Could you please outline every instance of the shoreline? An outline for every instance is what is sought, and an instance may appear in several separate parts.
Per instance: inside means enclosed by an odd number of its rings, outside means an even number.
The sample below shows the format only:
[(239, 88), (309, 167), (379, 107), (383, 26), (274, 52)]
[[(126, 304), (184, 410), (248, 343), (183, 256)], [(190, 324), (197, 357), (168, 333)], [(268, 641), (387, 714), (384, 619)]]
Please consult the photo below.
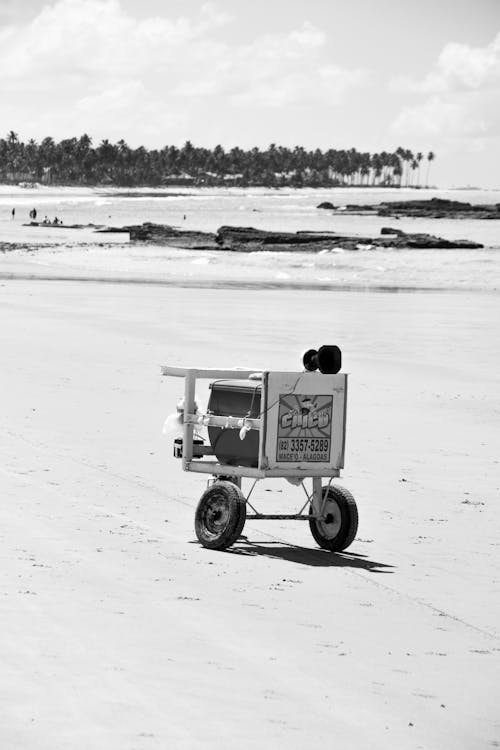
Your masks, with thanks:
[[(0, 270), (5, 274), (69, 278), (114, 279), (119, 283), (129, 279), (144, 283), (226, 288), (277, 288), (379, 290), (424, 290), (495, 291), (500, 288), (500, 259), (497, 224), (488, 221), (462, 222), (447, 220), (402, 219), (396, 222), (380, 217), (352, 217), (341, 211), (335, 216), (315, 208), (323, 195), (337, 204), (367, 202), (360, 191), (334, 196), (327, 191), (276, 191), (274, 199), (268, 190), (233, 190), (200, 190), (196, 196), (163, 200), (113, 198), (111, 190), (106, 200), (91, 191), (52, 191), (45, 199), (17, 195), (16, 222), (10, 219), (13, 198), (4, 198), (5, 213), (1, 216)], [(176, 235), (158, 243), (131, 242), (125, 233), (95, 233), (88, 224), (101, 226), (172, 226), (166, 233)], [(401, 229), (407, 238), (434, 235), (456, 244), (465, 236), (485, 249), (456, 249), (392, 248)], [(36, 203), (39, 215), (62, 216), (67, 224), (86, 225), (81, 229), (22, 226), (24, 217)], [(221, 239), (237, 251), (207, 242), (221, 226), (241, 227), (244, 234), (234, 228)], [(371, 247), (371, 241), (376, 238), (387, 247)], [(487, 199), (483, 192), (477, 198), (484, 204)], [(386, 200), (387, 194), (378, 192), (379, 200)]]
[(410, 293), (408, 294), (423, 293), (436, 294), (440, 293), (453, 294), (478, 294), (496, 295), (500, 294), (500, 289), (486, 289), (474, 287), (426, 287), (395, 285), (380, 285), (328, 284), (324, 282), (253, 281), (247, 282), (229, 279), (225, 280), (164, 279), (131, 277), (48, 274), (31, 274), (20, 272), (6, 272), (0, 271), (0, 281), (36, 281), (86, 283), (165, 287), (193, 289), (248, 290), (255, 291), (262, 290), (342, 292), (389, 294)]

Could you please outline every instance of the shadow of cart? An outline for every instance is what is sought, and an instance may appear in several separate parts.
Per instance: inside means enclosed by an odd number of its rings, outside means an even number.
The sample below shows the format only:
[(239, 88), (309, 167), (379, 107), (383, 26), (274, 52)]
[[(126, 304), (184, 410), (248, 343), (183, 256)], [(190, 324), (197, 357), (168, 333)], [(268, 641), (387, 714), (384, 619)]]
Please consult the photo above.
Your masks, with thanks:
[(296, 564), (317, 567), (346, 567), (365, 570), (376, 573), (394, 573), (394, 566), (389, 564), (373, 560), (364, 555), (357, 553), (334, 553), (325, 550), (308, 548), (276, 541), (263, 544), (252, 541), (245, 537), (240, 537), (236, 543), (231, 548), (226, 550), (226, 553), (252, 557), (261, 556), (283, 560)]

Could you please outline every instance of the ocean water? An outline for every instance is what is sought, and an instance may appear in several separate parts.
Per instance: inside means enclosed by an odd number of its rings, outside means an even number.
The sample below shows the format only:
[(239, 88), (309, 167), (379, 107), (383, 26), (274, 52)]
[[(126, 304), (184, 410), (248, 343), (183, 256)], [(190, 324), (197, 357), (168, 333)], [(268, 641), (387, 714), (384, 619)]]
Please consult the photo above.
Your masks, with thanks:
[[(439, 289), (491, 292), (500, 292), (500, 220), (395, 219), (385, 217), (348, 215), (316, 209), (319, 203), (329, 199), (336, 207), (350, 203), (376, 203), (387, 200), (422, 199), (437, 197), (480, 203), (500, 203), (500, 191), (462, 190), (313, 189), (197, 189), (131, 190), (39, 187), (32, 189), (0, 185), (0, 242), (10, 243), (11, 252), (0, 253), (0, 275), (28, 272), (35, 275), (130, 279), (159, 282), (227, 285), (306, 286), (324, 288), (381, 289)], [(150, 246), (128, 242), (125, 234), (97, 234), (91, 229), (57, 229), (26, 226), (31, 208), (37, 208), (38, 219), (60, 217), (66, 223), (120, 226), (148, 221), (169, 224), (182, 228), (212, 231), (225, 224), (287, 231), (310, 230), (371, 237), (379, 236), (381, 227), (393, 225), (406, 232), (427, 232), (450, 239), (462, 238), (481, 242), (485, 247), (480, 250), (424, 250), (364, 249), (352, 251), (335, 248), (319, 254), (308, 252), (275, 253), (271, 252), (239, 253), (224, 251), (188, 251), (169, 246)]]

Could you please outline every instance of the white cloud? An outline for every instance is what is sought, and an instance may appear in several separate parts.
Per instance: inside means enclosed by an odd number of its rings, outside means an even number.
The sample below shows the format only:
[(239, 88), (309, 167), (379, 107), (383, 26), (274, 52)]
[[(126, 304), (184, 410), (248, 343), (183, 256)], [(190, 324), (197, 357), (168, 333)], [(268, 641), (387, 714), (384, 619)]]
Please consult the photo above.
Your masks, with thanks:
[(433, 69), (421, 81), (416, 81), (407, 77), (396, 77), (392, 82), (393, 90), (427, 94), (477, 90), (488, 88), (498, 88), (500, 84), (500, 33), (498, 33), (491, 43), (482, 48), (456, 43), (450, 43), (445, 46), (439, 56)]
[(393, 128), (396, 132), (428, 136), (463, 136), (485, 134), (487, 128), (485, 120), (475, 110), (470, 99), (463, 97), (447, 97), (434, 95), (421, 104), (404, 108), (399, 114), (394, 123)]
[(121, 111), (129, 109), (131, 104), (135, 106), (140, 103), (144, 96), (145, 90), (143, 84), (139, 81), (128, 81), (130, 82), (120, 84), (110, 89), (103, 90), (98, 93), (89, 95), (81, 98), (76, 105), (77, 110), (83, 115), (89, 112), (98, 111), (102, 113), (109, 113), (116, 114)]
[(336, 104), (347, 91), (366, 82), (367, 72), (359, 70), (348, 70), (332, 65), (326, 65), (321, 62), (320, 51), (325, 42), (324, 34), (316, 29), (311, 24), (305, 23), (302, 28), (287, 34), (266, 35), (249, 44), (236, 48), (225, 47), (218, 58), (212, 61), (212, 65), (199, 72), (196, 81), (189, 80), (180, 84), (175, 93), (204, 96), (222, 95), (228, 97), (230, 101), (241, 106), (257, 106), (275, 108), (291, 104), (328, 100), (330, 104)]
[(304, 47), (317, 47), (322, 46), (325, 42), (325, 34), (310, 23), (306, 22), (301, 29), (293, 31), (289, 34), (290, 41), (295, 42)]
[(332, 66), (326, 66), (316, 69), (313, 80), (309, 74), (300, 71), (258, 81), (243, 91), (234, 95), (234, 100), (240, 104), (259, 105), (278, 108), (290, 104), (309, 102), (326, 102), (337, 105), (347, 91), (366, 82), (368, 74), (362, 71), (348, 71)]
[(482, 48), (456, 43), (447, 44), (440, 54), (433, 69), (420, 81), (398, 78), (392, 80), (392, 90), (404, 91), (414, 96), (414, 102), (401, 110), (392, 125), (392, 131), (402, 136), (428, 136), (445, 142), (451, 138), (461, 139), (469, 149), (482, 148), (483, 139), (500, 135), (500, 32), (491, 43)]
[(226, 108), (252, 106), (269, 108), (327, 98), (334, 106), (348, 90), (363, 83), (366, 73), (325, 64), (324, 58), (325, 34), (309, 22), (287, 33), (264, 34), (249, 43), (239, 43), (222, 31), (230, 28), (231, 18), (212, 3), (204, 4), (195, 15), (172, 18), (164, 16), (138, 19), (126, 11), (119, 0), (59, 0), (45, 7), (31, 22), (7, 27), (0, 31), (0, 95), (9, 100), (9, 106), (0, 117), (0, 126), (11, 127), (5, 118), (17, 110), (28, 115), (32, 123), (56, 122), (55, 137), (67, 136), (105, 126), (105, 117), (120, 116), (120, 122), (109, 122), (112, 130), (118, 123), (125, 133), (135, 127), (137, 137), (154, 126), (150, 120), (142, 129), (136, 117), (138, 108), (145, 118), (155, 115), (163, 124), (184, 124), (190, 112), (201, 109), (203, 99), (211, 97)]
[(450, 44), (445, 47), (438, 61), (438, 73), (446, 84), (449, 89), (478, 89), (493, 86), (497, 87), (500, 83), (500, 32), (489, 46), (482, 48), (473, 48), (463, 44)]
[(174, 60), (176, 54), (184, 58), (187, 45), (192, 50), (202, 37), (227, 20), (209, 5), (204, 6), (196, 22), (184, 17), (172, 21), (167, 18), (151, 18), (140, 21), (124, 12), (118, 0), (60, 0), (55, 5), (47, 7), (25, 28), (7, 28), (0, 36), (0, 58), (2, 65), (0, 76), (20, 80), (31, 74), (43, 82), (43, 76), (77, 74), (90, 77), (96, 73), (106, 77), (112, 75), (124, 77), (134, 70), (143, 74), (163, 68)]

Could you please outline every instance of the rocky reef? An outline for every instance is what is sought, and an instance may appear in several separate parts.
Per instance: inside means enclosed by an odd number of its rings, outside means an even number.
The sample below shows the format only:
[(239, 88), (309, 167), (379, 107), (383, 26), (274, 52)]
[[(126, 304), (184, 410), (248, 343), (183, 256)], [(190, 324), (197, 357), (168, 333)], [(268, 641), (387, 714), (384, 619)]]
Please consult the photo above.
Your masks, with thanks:
[(337, 208), (327, 201), (317, 205), (318, 209), (362, 215), (371, 214), (381, 216), (404, 217), (441, 218), (461, 219), (465, 218), (482, 219), (500, 219), (500, 204), (475, 204), (438, 198), (434, 198), (427, 200), (389, 201), (378, 204), (350, 204)]
[(470, 249), (483, 248), (482, 244), (466, 240), (449, 240), (425, 233), (406, 233), (398, 229), (383, 226), (380, 236), (372, 237), (339, 234), (334, 232), (299, 231), (294, 233), (269, 231), (248, 227), (221, 226), (215, 234), (180, 229), (167, 225), (146, 223), (139, 226), (128, 227), (131, 241), (167, 245), (186, 249), (217, 250), (226, 250), (238, 252), (275, 251), (285, 252), (298, 251), (319, 252), (339, 247), (348, 250), (359, 250), (374, 249), (382, 247), (423, 249), (430, 248), (461, 248)]
[(172, 226), (147, 222), (140, 225), (131, 226), (124, 228), (129, 231), (130, 240), (157, 244), (170, 245), (181, 248), (192, 249), (217, 249), (215, 234), (189, 230), (182, 230)]

